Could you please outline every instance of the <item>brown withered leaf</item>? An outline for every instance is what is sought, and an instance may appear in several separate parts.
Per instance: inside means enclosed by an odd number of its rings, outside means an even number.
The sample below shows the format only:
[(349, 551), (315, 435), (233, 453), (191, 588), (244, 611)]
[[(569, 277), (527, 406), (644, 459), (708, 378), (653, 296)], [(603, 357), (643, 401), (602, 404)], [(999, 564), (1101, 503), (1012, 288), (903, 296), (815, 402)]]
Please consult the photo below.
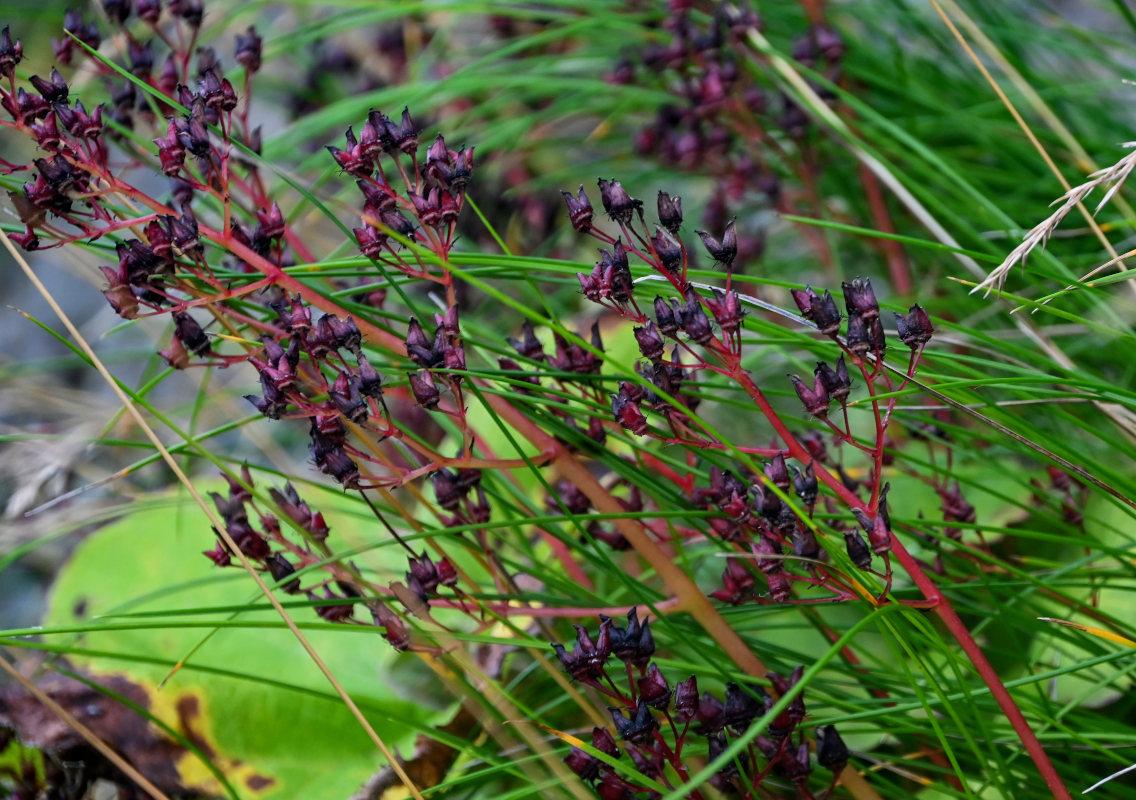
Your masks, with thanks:
[[(418, 735), (413, 756), (409, 759), (398, 758), (399, 763), (416, 787), (421, 790), (437, 786), (443, 782), (459, 754), (459, 750), (426, 735)], [(402, 781), (389, 765), (376, 772), (349, 800), (380, 800), (403, 786)], [(476, 736), (481, 727), (475, 716), (462, 705), (450, 722), (438, 728), (442, 732), (465, 739)]]
[(8, 196), (22, 223), (34, 228), (43, 224), (46, 219), (47, 211), (32, 203), (26, 196), (19, 192), (7, 191)]
[[(197, 792), (182, 785), (176, 766), (186, 749), (165, 736), (138, 712), (78, 680), (53, 673), (40, 680), (37, 685), (78, 720), (114, 749), (165, 793), (182, 797), (200, 796)], [(109, 779), (130, 793), (135, 791), (132, 782), (84, 740), (69, 726), (20, 686), (13, 685), (0, 689), (0, 728), (9, 729), (22, 744), (42, 751), (47, 759), (59, 764), (82, 765), (79, 772), (70, 771), (69, 782), (78, 779), (85, 788), (100, 779)], [(142, 708), (149, 708), (147, 693), (142, 687), (120, 676), (104, 676), (97, 679), (99, 684)]]

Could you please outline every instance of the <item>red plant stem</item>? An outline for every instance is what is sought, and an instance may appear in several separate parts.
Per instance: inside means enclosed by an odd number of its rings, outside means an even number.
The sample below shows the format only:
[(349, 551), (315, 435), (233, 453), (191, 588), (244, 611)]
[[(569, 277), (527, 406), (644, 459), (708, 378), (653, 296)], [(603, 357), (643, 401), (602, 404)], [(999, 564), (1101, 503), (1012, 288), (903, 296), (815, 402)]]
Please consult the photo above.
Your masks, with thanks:
[[(949, 602), (898, 538), (891, 535), (892, 552), (926, 599), (933, 602), (932, 610), (958, 642), (1018, 735), (1054, 797), (1060, 800), (1071, 800), (1071, 796), (1027, 720), (974, 639)], [(733, 376), (747, 392), (773, 426), (794, 458), (804, 463), (811, 461), (811, 456), (784, 424), (751, 378), (738, 365)], [(816, 477), (821, 481), (851, 508), (857, 508), (869, 512), (868, 506), (825, 468), (817, 468)]]

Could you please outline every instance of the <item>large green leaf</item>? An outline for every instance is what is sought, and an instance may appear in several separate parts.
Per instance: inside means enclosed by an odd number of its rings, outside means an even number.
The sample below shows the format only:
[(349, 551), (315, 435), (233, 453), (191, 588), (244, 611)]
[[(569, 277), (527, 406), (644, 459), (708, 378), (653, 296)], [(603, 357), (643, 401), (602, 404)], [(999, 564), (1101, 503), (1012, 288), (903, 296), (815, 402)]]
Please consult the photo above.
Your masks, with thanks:
[[(76, 550), (53, 587), (45, 627), (90, 626), (89, 630), (45, 636), (45, 642), (76, 647), (69, 660), (99, 676), (122, 675), (146, 688), (152, 713), (208, 753), (242, 797), (346, 798), (384, 762), (371, 741), (274, 611), (242, 612), (229, 624), (229, 614), (127, 617), (120, 615), (263, 603), (250, 577), (235, 569), (218, 570), (201, 553), (214, 538), (202, 513), (183, 492), (135, 511), (88, 537)], [(305, 632), (332, 672), (361, 706), (376, 710), (367, 715), (387, 745), (405, 745), (432, 714), (393, 688), (386, 675), (397, 655), (371, 626), (318, 626)], [(199, 757), (188, 753), (178, 766), (186, 785), (220, 793), (220, 786)], [(200, 625), (205, 620), (234, 626), (220, 628), (163, 688), (156, 688), (173, 663), (187, 655), (214, 628)], [(318, 621), (311, 608), (296, 608), (292, 613), (301, 624)], [(83, 649), (121, 654), (123, 658), (85, 656)], [(269, 627), (240, 627), (247, 622), (271, 623)], [(139, 630), (137, 622), (159, 626)]]

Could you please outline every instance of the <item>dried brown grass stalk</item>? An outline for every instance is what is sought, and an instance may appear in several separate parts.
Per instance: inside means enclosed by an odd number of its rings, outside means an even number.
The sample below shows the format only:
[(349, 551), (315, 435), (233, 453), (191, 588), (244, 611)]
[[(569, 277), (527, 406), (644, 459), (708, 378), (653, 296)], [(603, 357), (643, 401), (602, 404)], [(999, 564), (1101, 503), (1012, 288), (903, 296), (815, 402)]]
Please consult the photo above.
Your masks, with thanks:
[(1113, 165), (1101, 169), (1091, 174), (1086, 182), (1072, 188), (1053, 203), (1060, 204), (1051, 215), (1028, 232), (1021, 243), (1010, 252), (1003, 261), (972, 289), (971, 293), (982, 290), (988, 295), (991, 290), (1000, 290), (1010, 270), (1018, 263), (1024, 264), (1031, 252), (1039, 246), (1044, 247), (1064, 218), (1096, 189), (1103, 186), (1109, 187), (1104, 196), (1094, 210), (1094, 215), (1108, 203), (1127, 179), (1136, 165), (1136, 142), (1126, 142), (1123, 146), (1131, 151)]

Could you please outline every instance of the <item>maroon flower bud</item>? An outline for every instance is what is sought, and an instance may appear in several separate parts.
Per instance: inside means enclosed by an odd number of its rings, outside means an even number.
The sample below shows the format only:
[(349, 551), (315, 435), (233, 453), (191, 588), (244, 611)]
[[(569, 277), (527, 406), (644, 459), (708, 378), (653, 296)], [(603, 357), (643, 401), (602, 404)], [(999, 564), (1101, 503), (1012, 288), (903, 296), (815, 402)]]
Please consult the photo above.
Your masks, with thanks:
[(357, 465), (341, 448), (334, 448), (326, 453), (323, 459), (316, 462), (318, 468), (323, 472), (331, 476), (346, 488), (356, 488), (359, 480), (359, 473)]
[(632, 607), (627, 614), (628, 624), (627, 628), (612, 627), (611, 632), (612, 652), (624, 662), (641, 669), (646, 667), (655, 650), (655, 643), (650, 628), (649, 621), (640, 622), (637, 616), (637, 608)]
[[(452, 159), (442, 134), (438, 134), (434, 141), (428, 149), (426, 159), (426, 170), (430, 178), (438, 183), (442, 183), (447, 175)], [(448, 170), (445, 175), (439, 174), (438, 169)]]
[(380, 219), (382, 211), (395, 208), (397, 204), (397, 196), (388, 184), (371, 181), (357, 180), (356, 184), (360, 189), (364, 197), (364, 214), (376, 220)]
[(725, 500), (720, 503), (720, 509), (734, 520), (740, 523), (743, 523), (749, 520), (750, 510), (748, 504), (744, 496), (733, 491)]
[(573, 197), (569, 192), (561, 190), (561, 194), (565, 198), (572, 226), (578, 233), (586, 233), (592, 228), (593, 208), (581, 184), (577, 196)]
[(721, 264), (727, 268), (731, 266), (737, 254), (737, 239), (735, 227), (735, 222), (732, 218), (726, 226), (721, 241), (715, 238), (705, 231), (695, 231), (702, 241), (705, 247), (715, 262)]
[(446, 183), (447, 188), (456, 195), (462, 195), (465, 191), (472, 175), (474, 147), (464, 148), (457, 152), (453, 159), (454, 166), (453, 171)]
[[(195, 102), (201, 101), (202, 107), (204, 111), (204, 104), (200, 95), (194, 92), (187, 86), (179, 83), (176, 87), (176, 94), (178, 102), (184, 107), (191, 109)], [(175, 62), (175, 69), (177, 68)]]
[(818, 484), (813, 461), (809, 462), (804, 471), (793, 468), (793, 482), (795, 491), (807, 510), (811, 512), (816, 502), (818, 494)]
[(534, 330), (530, 322), (526, 320), (522, 326), (522, 339), (507, 336), (507, 342), (524, 358), (539, 362), (546, 360), (542, 343), (536, 338)]
[(878, 515), (882, 518), (885, 527), (891, 530), (890, 517), (888, 510), (887, 499), (891, 487), (890, 482), (885, 482), (880, 491), (877, 506)]
[(9, 78), (14, 74), (16, 65), (22, 60), (23, 51), (22, 44), (19, 40), (13, 41), (10, 34), (9, 26), (5, 25), (0, 32), (0, 77)]
[(438, 405), (440, 400), (440, 393), (436, 386), (432, 373), (428, 370), (424, 370), (420, 373), (408, 373), (409, 385), (417, 403), (427, 410), (435, 409)]
[(405, 238), (413, 240), (415, 227), (411, 221), (399, 210), (393, 208), (381, 211), (379, 221), (385, 226), (395, 233)]
[(596, 267), (603, 276), (603, 285), (606, 290), (617, 303), (624, 304), (629, 301), (633, 288), (633, 284), (626, 249), (619, 238), (615, 243), (611, 252), (604, 250), (600, 251), (601, 258)]
[(615, 419), (622, 427), (639, 436), (646, 435), (650, 429), (644, 414), (637, 404), (623, 397), (621, 391), (621, 395), (612, 395), (612, 409)]
[(886, 352), (886, 337), (882, 322), (877, 315), (869, 324), (869, 338), (871, 351), (881, 360)]
[(683, 263), (684, 252), (681, 243), (663, 228), (656, 227), (656, 234), (651, 240), (660, 265), (664, 271), (673, 275), (679, 272)]
[(600, 302), (611, 295), (611, 286), (612, 272), (610, 268), (605, 272), (601, 264), (597, 264), (590, 275), (585, 275), (577, 272), (577, 277), (581, 287), (582, 294), (589, 300), (593, 302)]
[(97, 50), (101, 41), (97, 25), (93, 22), (89, 23), (84, 22), (82, 11), (71, 9), (65, 13), (63, 27), (64, 31), (71, 34), (90, 47)]
[(448, 511), (456, 511), (460, 506), (462, 500), (466, 493), (457, 483), (456, 474), (451, 470), (443, 468), (435, 472), (431, 478), (436, 500), (441, 508)]
[(368, 114), (366, 122), (361, 132), (360, 143), (361, 152), (367, 159), (377, 159), (382, 152), (395, 153), (393, 138), (391, 134), (392, 122), (384, 113), (372, 109)]
[(289, 594), (297, 594), (301, 592), (300, 582), (298, 578), (285, 581), (296, 572), (295, 568), (281, 553), (274, 553), (265, 558), (265, 563), (275, 581), (279, 584), (282, 591)]
[(436, 567), (427, 554), (424, 551), (420, 557), (411, 556), (408, 560), (410, 569), (406, 574), (408, 581), (416, 581), (425, 594), (434, 594), (439, 584), (439, 575)]
[(673, 197), (664, 191), (659, 191), (657, 205), (659, 222), (667, 231), (676, 236), (683, 223), (683, 217), (681, 197), (675, 196)]
[(369, 362), (363, 354), (359, 353), (356, 357), (358, 365), (358, 380), (359, 390), (363, 396), (378, 399), (383, 396), (381, 376)]
[(823, 418), (827, 416), (830, 397), (820, 376), (816, 376), (812, 390), (797, 375), (788, 375), (795, 389), (807, 412), (819, 418)]
[[(255, 406), (264, 416), (270, 419), (279, 419), (287, 408), (287, 400), (268, 375), (262, 372), (261, 379), (263, 395), (244, 395), (245, 399)], [(162, 355), (170, 361), (169, 357), (164, 353)], [(176, 342), (179, 348), (181, 342)]]
[(862, 316), (866, 323), (879, 316), (879, 306), (869, 278), (856, 278), (849, 282), (842, 282), (842, 288), (845, 298), (847, 311), (850, 316)]
[(771, 462), (765, 465), (764, 470), (765, 476), (776, 486), (783, 491), (788, 491), (790, 484), (790, 476), (787, 464), (783, 453), (779, 452)]
[[(419, 132), (412, 119), (408, 107), (404, 107), (399, 124), (395, 125), (389, 121), (387, 127), (395, 147), (403, 153), (413, 158), (416, 154), (419, 143)], [(467, 159), (472, 159), (472, 149)]]
[(692, 676), (676, 685), (674, 695), (674, 710), (673, 715), (677, 722), (687, 723), (694, 719), (698, 711), (698, 691), (696, 677)]
[(182, 214), (179, 218), (167, 215), (165, 219), (172, 243), (183, 255), (190, 258), (199, 257), (203, 249), (199, 236), (198, 224), (191, 207), (186, 203), (182, 208)]
[[(67, 197), (58, 194), (42, 175), (37, 175), (34, 181), (23, 183), (23, 193), (31, 205), (42, 211), (48, 209), (65, 212), (70, 211), (71, 203)], [(37, 212), (41, 223), (44, 215)]]
[(324, 315), (320, 321), (321, 325), (327, 319), (327, 327), (336, 348), (341, 348), (358, 355), (361, 344), (361, 334), (353, 318), (349, 316), (342, 319), (333, 315)]
[(933, 328), (929, 317), (924, 309), (915, 303), (910, 309), (908, 314), (904, 315), (897, 313), (895, 315), (899, 337), (901, 341), (913, 350), (921, 347), (929, 341), (933, 333)]
[[(804, 666), (798, 666), (793, 671), (788, 679), (776, 673), (771, 673), (767, 676), (778, 695), (784, 695), (800, 682), (804, 670)], [(806, 715), (806, 710), (802, 691), (790, 702), (785, 711), (789, 724), (794, 728), (802, 722)], [(773, 705), (770, 698), (769, 705)]]
[(289, 307), (279, 306), (277, 310), (286, 329), (295, 334), (302, 336), (311, 330), (312, 325), (310, 309), (304, 303), (300, 295), (296, 294), (290, 300)]
[(815, 324), (822, 333), (831, 336), (839, 330), (840, 314), (834, 300), (826, 289), (821, 297), (810, 286), (803, 290), (791, 290), (791, 293), (803, 316)]
[(604, 765), (599, 760), (576, 747), (572, 747), (569, 755), (564, 758), (564, 762), (572, 772), (576, 774), (584, 781), (592, 781), (598, 776), (600, 768)]
[(812, 33), (817, 48), (823, 58), (831, 64), (836, 64), (843, 58), (845, 51), (845, 45), (839, 33), (827, 25), (819, 25), (813, 28)]
[(435, 565), (436, 570), (438, 577), (438, 582), (440, 585), (452, 588), (457, 584), (459, 576), (457, 570), (448, 558), (442, 557)]
[[(23, 123), (29, 124), (46, 116), (51, 110), (51, 105), (36, 93), (29, 93), (21, 86), (17, 91), (15, 112), (12, 116), (17, 116)], [(10, 101), (6, 98), (6, 107), (11, 108)]]
[(817, 760), (819, 764), (834, 773), (840, 773), (847, 764), (849, 757), (849, 750), (833, 725), (828, 725), (816, 729), (817, 750)]
[(356, 238), (361, 254), (375, 261), (381, 257), (383, 248), (388, 239), (386, 234), (366, 224), (366, 226), (359, 228), (354, 228), (352, 231)]
[(45, 79), (37, 75), (31, 77), (30, 81), (37, 91), (47, 103), (65, 103), (68, 97), (68, 85), (59, 72), (54, 67), (50, 74), (50, 79)]
[[(458, 345), (446, 344), (443, 348), (443, 358), (442, 365), (445, 369), (457, 372), (462, 372), (466, 370), (466, 363), (464, 353), (464, 349)], [(451, 380), (456, 380), (458, 376), (451, 376)]]
[(848, 318), (846, 338), (848, 350), (858, 357), (863, 357), (872, 347), (871, 335), (867, 324), (863, 318), (857, 315), (853, 315)]
[(844, 358), (842, 354), (838, 359), (834, 368), (820, 361), (814, 371), (815, 378), (819, 378), (829, 396), (834, 400), (842, 405), (846, 402), (851, 386), (851, 381)]
[(664, 342), (654, 323), (648, 320), (645, 326), (633, 328), (633, 333), (643, 356), (653, 362), (659, 361), (663, 357)]
[(235, 44), (235, 60), (243, 66), (249, 74), (255, 73), (260, 69), (262, 61), (262, 48), (263, 40), (257, 33), (255, 27), (250, 26), (245, 34), (237, 34)]
[(620, 758), (620, 751), (612, 734), (606, 728), (594, 727), (592, 735), (592, 744), (594, 748), (605, 754), (614, 758)]
[(170, 0), (169, 7), (170, 12), (181, 17), (191, 28), (198, 28), (201, 26), (204, 12), (202, 0)]
[(735, 336), (739, 331), (745, 312), (741, 307), (740, 298), (737, 292), (732, 290), (723, 294), (720, 290), (714, 288), (712, 297), (706, 299), (706, 304), (721, 329), (723, 334), (727, 336)]
[(269, 239), (278, 239), (285, 233), (285, 220), (282, 212), (278, 204), (274, 202), (271, 207), (266, 211), (256, 210), (256, 217), (258, 222), (257, 231), (263, 236)]
[(401, 652), (408, 650), (411, 644), (411, 636), (402, 619), (394, 612), (381, 603), (373, 601), (368, 603), (375, 624), (383, 628), (383, 638), (389, 642), (393, 648)]
[(223, 567), (231, 565), (231, 554), (226, 548), (223, 542), (219, 541), (216, 547), (210, 551), (203, 551), (203, 554), (213, 561), (216, 566)]
[(671, 695), (671, 691), (665, 678), (661, 673), (655, 663), (650, 662), (646, 675), (637, 679), (637, 686), (641, 698), (648, 706), (662, 711), (667, 707)]
[(218, 513), (228, 526), (234, 525), (238, 523), (247, 523), (248, 519), (244, 506), (244, 498), (238, 495), (223, 496), (216, 492), (208, 492)]
[(211, 341), (199, 324), (189, 315), (183, 312), (178, 312), (173, 314), (175, 326), (175, 335), (190, 351), (199, 356), (204, 356), (211, 352)]
[[(341, 602), (347, 598), (335, 594), (329, 588), (324, 587), (323, 598), (328, 603), (317, 605), (315, 609), (318, 616), (323, 620), (334, 623), (346, 623), (353, 615), (353, 602)], [(313, 593), (308, 593), (309, 598), (316, 602), (317, 598)], [(344, 583), (337, 584), (342, 588)]]
[(771, 761), (777, 760), (782, 752), (782, 743), (774, 741), (770, 738), (763, 735), (758, 735), (753, 742), (757, 745), (759, 751), (768, 759)]
[(60, 155), (56, 155), (49, 160), (42, 158), (35, 159), (34, 163), (40, 175), (49, 186), (57, 192), (62, 193), (66, 192), (76, 185), (76, 178), (74, 169), (68, 161)]
[(808, 744), (802, 742), (796, 749), (790, 748), (784, 751), (781, 762), (785, 775), (791, 782), (800, 786), (807, 782), (811, 771), (810, 753)]
[(780, 603), (784, 603), (788, 601), (791, 595), (791, 588), (789, 579), (783, 570), (764, 574), (769, 588), (769, 597), (775, 602)]
[(168, 124), (166, 136), (152, 141), (158, 145), (162, 171), (166, 176), (174, 177), (180, 172), (185, 160), (185, 149), (182, 145), (182, 138), (179, 134), (179, 128), (175, 120), (171, 119)]
[(102, 105), (95, 108), (92, 114), (87, 114), (81, 100), (76, 100), (74, 109), (66, 107), (65, 103), (58, 102), (52, 107), (56, 109), (56, 116), (59, 120), (59, 124), (67, 128), (67, 132), (79, 139), (97, 139), (102, 130)]
[(891, 532), (883, 515), (877, 514), (873, 519), (860, 509), (856, 508), (853, 513), (860, 525), (867, 533), (872, 552), (878, 555), (883, 555), (891, 550)]
[(724, 707), (721, 701), (706, 691), (699, 700), (697, 713), (698, 731), (705, 734), (713, 734), (722, 730), (725, 723)]
[(249, 526), (247, 522), (238, 521), (228, 526), (228, 532), (242, 553), (250, 559), (261, 560), (267, 557), (271, 553), (269, 543), (258, 533)]
[(755, 577), (745, 565), (742, 559), (728, 558), (726, 568), (722, 575), (722, 588), (710, 593), (711, 597), (731, 605), (738, 605), (752, 598), (755, 584)]
[(681, 308), (682, 328), (694, 342), (704, 345), (712, 338), (713, 334), (709, 320), (704, 310), (699, 296), (693, 287), (689, 287), (685, 294), (686, 304)]
[(663, 298), (657, 296), (654, 300), (654, 308), (659, 332), (663, 335), (672, 338), (676, 337), (679, 327), (679, 320), (675, 312), (675, 308), (668, 304)]
[(186, 150), (200, 158), (204, 158), (208, 156), (211, 150), (206, 115), (206, 105), (200, 97), (187, 98), (183, 104), (190, 108), (190, 114), (185, 119), (178, 122), (178, 136)]
[(602, 204), (606, 212), (613, 221), (622, 224), (629, 224), (635, 211), (642, 217), (642, 202), (630, 196), (618, 180), (607, 180), (600, 178), (598, 182), (601, 193)]
[(618, 736), (635, 744), (645, 745), (653, 739), (654, 732), (659, 728), (658, 723), (651, 712), (650, 708), (641, 697), (636, 706), (634, 716), (629, 718), (625, 715), (621, 709), (614, 707), (608, 707)]
[(565, 669), (574, 679), (593, 684), (603, 677), (604, 671), (604, 663), (610, 654), (610, 650), (598, 651), (595, 645), (581, 626), (576, 626), (578, 632), (577, 645), (570, 655), (560, 643), (552, 643), (553, 648)]
[[(311, 533), (315, 530), (314, 519), (311, 510), (307, 503), (302, 500), (291, 483), (286, 481), (283, 493), (275, 488), (269, 488), (269, 493), (278, 509), (302, 529)], [(322, 525), (322, 539), (327, 537), (326, 525)]]
[(461, 208), (459, 200), (449, 191), (441, 191), (440, 206), (440, 221), (443, 226), (453, 224), (457, 219)]
[(423, 226), (437, 228), (442, 224), (441, 215), (441, 189), (436, 186), (427, 190), (426, 196), (412, 191), (408, 193), (414, 207), (416, 215)]
[(725, 702), (723, 708), (723, 721), (725, 726), (738, 735), (742, 734), (754, 720), (763, 713), (767, 697), (764, 691), (757, 685), (743, 687), (733, 682), (728, 682), (726, 686)]
[(32, 131), (40, 148), (48, 152), (53, 152), (59, 149), (60, 137), (56, 114), (48, 114), (41, 124), (36, 124), (32, 126)]
[(416, 364), (427, 369), (438, 366), (444, 362), (444, 356), (436, 336), (432, 339), (427, 337), (417, 319), (410, 318), (406, 340), (406, 346), (408, 355)]
[(959, 522), (972, 525), (976, 520), (976, 509), (963, 496), (957, 480), (952, 489), (940, 488), (939, 493), (942, 502), (940, 507), (944, 514), (944, 520), (948, 522)]
[(343, 149), (330, 145), (326, 148), (340, 167), (346, 172), (359, 178), (369, 178), (373, 170), (373, 164), (371, 160), (365, 157), (352, 128), (348, 127), (345, 136), (347, 147)]
[(340, 413), (347, 419), (356, 424), (361, 424), (365, 422), (369, 413), (369, 409), (361, 394), (358, 378), (348, 377), (347, 373), (340, 373), (335, 382), (334, 387), (328, 393), (329, 398)]

